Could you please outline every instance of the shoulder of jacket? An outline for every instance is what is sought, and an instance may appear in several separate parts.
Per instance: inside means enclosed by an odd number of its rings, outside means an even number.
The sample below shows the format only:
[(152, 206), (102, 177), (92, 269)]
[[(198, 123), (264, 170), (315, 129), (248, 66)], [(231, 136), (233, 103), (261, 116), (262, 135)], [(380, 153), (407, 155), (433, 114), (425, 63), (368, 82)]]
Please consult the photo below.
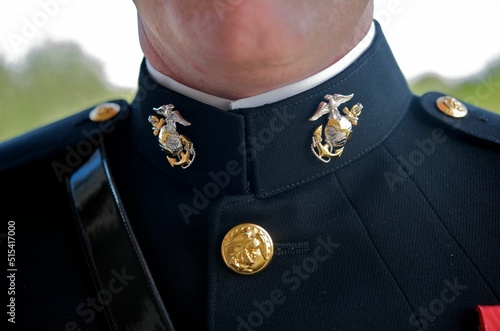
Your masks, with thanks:
[(123, 121), (128, 115), (130, 111), (130, 106), (126, 100), (112, 100), (89, 108), (66, 118), (31, 131), (14, 138), (1, 143), (0, 146), (0, 155), (2, 162), (0, 162), (0, 171), (7, 170), (57, 154), (66, 149), (73, 149), (76, 147), (82, 148), (82, 153), (87, 153), (88, 149), (92, 150), (101, 143), (103, 137), (107, 134), (111, 134), (119, 123)]
[[(500, 115), (483, 109), (438, 92), (430, 92), (423, 95), (420, 99), (421, 105), (425, 112), (442, 125), (456, 131), (489, 144), (500, 146)], [(450, 100), (455, 100), (460, 104), (464, 105), (467, 110), (467, 114), (463, 117), (455, 117), (447, 115), (439, 109), (438, 105), (439, 101), (445, 100), (445, 96)]]

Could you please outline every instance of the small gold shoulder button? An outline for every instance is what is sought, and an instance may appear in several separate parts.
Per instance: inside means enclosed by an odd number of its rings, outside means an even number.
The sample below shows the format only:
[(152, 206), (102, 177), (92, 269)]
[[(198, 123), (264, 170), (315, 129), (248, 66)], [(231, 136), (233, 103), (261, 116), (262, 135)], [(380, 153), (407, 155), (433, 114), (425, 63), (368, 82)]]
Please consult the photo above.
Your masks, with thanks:
[(104, 103), (97, 106), (89, 113), (89, 117), (91, 121), (96, 122), (102, 122), (111, 119), (117, 115), (120, 111), (120, 109), (121, 109), (119, 105), (115, 103)]
[(456, 118), (460, 118), (464, 117), (468, 114), (468, 110), (465, 104), (450, 96), (443, 96), (436, 99), (436, 104), (439, 110), (445, 114), (451, 117)]

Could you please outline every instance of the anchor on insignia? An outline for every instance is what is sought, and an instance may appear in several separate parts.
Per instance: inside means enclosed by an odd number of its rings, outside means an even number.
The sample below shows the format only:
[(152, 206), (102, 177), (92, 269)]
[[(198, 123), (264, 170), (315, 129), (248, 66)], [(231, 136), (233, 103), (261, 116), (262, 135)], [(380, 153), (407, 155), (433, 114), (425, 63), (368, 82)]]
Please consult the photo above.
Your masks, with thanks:
[(354, 94), (347, 95), (335, 94), (331, 95), (329, 94), (324, 97), (325, 101), (320, 103), (315, 113), (308, 121), (315, 121), (324, 115), (328, 113), (328, 121), (323, 131), (323, 124), (316, 128), (313, 134), (312, 140), (311, 149), (315, 156), (321, 161), (325, 163), (329, 163), (332, 157), (340, 157), (344, 151), (344, 147), (349, 139), (352, 132), (352, 125), (356, 126), (363, 107), (361, 103), (357, 103), (349, 109), (346, 107), (342, 110), (345, 115), (341, 115), (338, 108), (341, 104), (345, 103), (353, 98)]
[(159, 144), (162, 150), (166, 151), (168, 163), (173, 167), (179, 165), (184, 169), (188, 168), (194, 160), (196, 155), (193, 144), (187, 136), (177, 133), (176, 122), (184, 126), (188, 126), (192, 124), (183, 118), (179, 111), (175, 110), (173, 103), (152, 109), (158, 114), (165, 117), (160, 119), (156, 116), (152, 115), (148, 117), (148, 121), (152, 124), (153, 134), (158, 137)]

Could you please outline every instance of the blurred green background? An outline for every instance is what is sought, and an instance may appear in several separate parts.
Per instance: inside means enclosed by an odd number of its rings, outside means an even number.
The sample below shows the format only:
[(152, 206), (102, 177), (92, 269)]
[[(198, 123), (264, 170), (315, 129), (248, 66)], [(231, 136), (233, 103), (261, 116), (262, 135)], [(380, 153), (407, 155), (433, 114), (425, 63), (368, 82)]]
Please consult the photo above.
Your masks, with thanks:
[[(84, 54), (76, 44), (68, 43), (49, 43), (40, 48), (36, 49), (29, 54), (23, 65), (9, 66), (0, 58), (0, 142), (27, 131), (62, 118), (101, 102), (113, 99), (121, 98), (131, 101), (136, 91), (113, 87), (106, 81), (100, 64), (95, 60)], [(500, 114), (500, 61), (485, 70), (485, 71), (467, 79), (454, 82), (445, 80), (436, 76), (424, 76), (415, 81), (410, 82), (413, 92), (419, 95), (429, 91), (440, 91)]]

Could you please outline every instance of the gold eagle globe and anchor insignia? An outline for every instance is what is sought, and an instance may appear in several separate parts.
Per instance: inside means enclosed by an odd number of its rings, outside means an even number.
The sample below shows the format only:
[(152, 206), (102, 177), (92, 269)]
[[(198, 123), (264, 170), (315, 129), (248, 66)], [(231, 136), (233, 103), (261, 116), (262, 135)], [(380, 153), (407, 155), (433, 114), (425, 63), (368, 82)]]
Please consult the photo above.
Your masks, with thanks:
[(153, 134), (158, 137), (158, 139), (161, 149), (165, 151), (167, 155), (167, 160), (172, 167), (179, 166), (184, 169), (188, 168), (194, 160), (196, 155), (193, 144), (187, 136), (177, 133), (176, 122), (184, 126), (188, 126), (192, 124), (184, 119), (178, 111), (174, 109), (173, 103), (156, 108), (152, 108), (159, 114), (165, 117), (160, 119), (156, 116), (152, 115), (148, 117), (148, 121), (152, 124)]
[[(345, 116), (340, 114), (338, 107), (342, 104), (352, 99), (354, 94), (347, 95), (335, 94), (332, 95), (328, 94), (324, 98), (327, 102), (324, 101), (320, 103), (314, 115), (308, 121), (315, 121), (324, 115), (328, 113), (328, 120), (323, 133), (323, 126), (322, 124), (314, 131), (312, 139), (311, 149), (315, 156), (321, 161), (325, 163), (329, 163), (332, 157), (341, 157), (345, 145), (349, 139), (352, 131), (352, 126), (358, 125), (358, 118), (363, 108), (362, 104), (358, 103), (352, 106), (350, 110), (346, 107), (342, 110)], [(323, 144), (323, 134), (325, 142)]]

